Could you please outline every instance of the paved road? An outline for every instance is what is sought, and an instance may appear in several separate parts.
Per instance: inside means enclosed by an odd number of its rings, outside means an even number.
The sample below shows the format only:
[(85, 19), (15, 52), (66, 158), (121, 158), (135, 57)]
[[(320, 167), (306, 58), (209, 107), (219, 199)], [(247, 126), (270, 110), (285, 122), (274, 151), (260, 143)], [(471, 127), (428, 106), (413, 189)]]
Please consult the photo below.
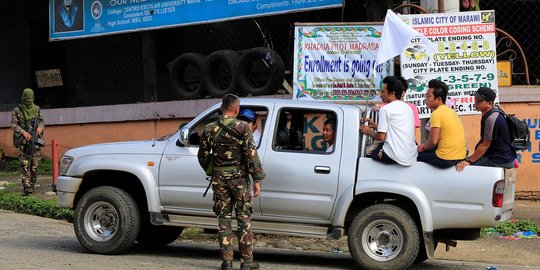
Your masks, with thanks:
[[(180, 242), (161, 248), (152, 248), (136, 245), (125, 255), (109, 256), (90, 254), (79, 244), (73, 232), (72, 224), (66, 222), (15, 213), (0, 210), (0, 269), (53, 269), (57, 270), (70, 269), (178, 269), (186, 270), (199, 269), (219, 269), (220, 260), (217, 245)], [(338, 254), (272, 249), (257, 249), (255, 254), (256, 258), (262, 265), (262, 269), (304, 270), (311, 269), (355, 269), (353, 261), (348, 254)], [(417, 266), (413, 269), (486, 269), (487, 264), (455, 262), (457, 261), (430, 260), (426, 263)], [(498, 266), (497, 269), (536, 269), (530, 267)], [(239, 263), (235, 262), (235, 269), (239, 269)]]

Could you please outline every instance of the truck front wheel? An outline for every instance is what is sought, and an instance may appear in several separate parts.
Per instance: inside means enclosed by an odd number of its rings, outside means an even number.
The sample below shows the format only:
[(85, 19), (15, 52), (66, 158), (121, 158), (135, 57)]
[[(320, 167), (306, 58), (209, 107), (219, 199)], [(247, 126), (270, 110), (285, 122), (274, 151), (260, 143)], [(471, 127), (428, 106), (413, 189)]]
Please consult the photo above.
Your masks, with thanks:
[(412, 217), (404, 210), (396, 206), (388, 204), (378, 204), (369, 207), (360, 212), (356, 217), (349, 228), (348, 237), (348, 245), (352, 256), (359, 267), (369, 269), (402, 269), (407, 268), (412, 265), (418, 255), (420, 244), (420, 236), (416, 225)]
[(100, 254), (118, 254), (132, 246), (139, 232), (140, 226), (140, 215), (137, 205), (134, 200), (128, 193), (121, 189), (108, 186), (104, 186), (95, 188), (87, 192), (81, 199), (75, 208), (74, 225), (75, 233), (80, 243), (87, 249), (92, 252)]

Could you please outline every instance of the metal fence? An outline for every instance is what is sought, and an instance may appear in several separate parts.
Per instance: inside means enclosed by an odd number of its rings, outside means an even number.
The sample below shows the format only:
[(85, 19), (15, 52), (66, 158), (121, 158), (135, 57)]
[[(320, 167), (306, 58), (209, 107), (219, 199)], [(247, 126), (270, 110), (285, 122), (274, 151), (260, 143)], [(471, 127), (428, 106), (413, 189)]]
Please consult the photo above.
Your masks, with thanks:
[[(18, 76), (17, 83), (9, 84), (0, 82), (4, 96), (0, 101), (0, 110), (8, 110), (19, 101), (23, 86), (32, 86), (35, 90), (38, 105), (51, 108), (89, 106), (184, 99), (170, 82), (170, 66), (178, 56), (187, 53), (207, 55), (219, 50), (230, 50), (242, 52), (255, 47), (270, 47), (283, 59), (286, 81), (291, 85), (294, 32), (294, 22), (341, 22), (382, 21), (386, 9), (400, 5), (404, 1), (346, 0), (343, 8), (326, 9), (190, 26), (67, 41), (48, 42), (48, 11), (47, 2), (25, 0), (21, 7), (32, 11), (24, 14), (27, 25), (21, 33), (11, 29), (13, 44), (11, 48), (28, 43), (21, 54), (27, 53), (31, 56), (18, 62), (19, 56), (11, 52), (1, 51), (0, 58), (11, 60), (0, 64), (0, 73), (16, 70), (21, 71), (10, 78), (0, 76), (0, 80), (10, 80)], [(513, 0), (507, 1), (481, 0), (479, 4), (482, 10), (492, 9), (496, 11), (497, 27), (509, 33), (521, 46), (527, 60), (531, 84), (540, 84), (540, 22), (538, 18), (540, 0)], [(526, 84), (525, 59), (521, 57), (515, 42), (509, 44), (505, 38), (498, 46), (499, 59), (511, 59), (513, 64), (513, 84)], [(34, 71), (60, 69), (63, 82), (62, 86), (38, 88)], [(11, 18), (12, 25), (20, 25), (20, 18)], [(150, 79), (147, 73), (155, 71), (156, 76)], [(148, 64), (148, 59), (155, 59), (155, 66)], [(8, 28), (4, 26), (0, 30), (5, 34)], [(157, 89), (156, 93), (149, 93), (148, 89)], [(194, 98), (207, 98), (207, 94)], [(408, 2), (418, 4), (419, 0)], [(239, 94), (246, 95), (238, 90)]]
[[(527, 84), (525, 61), (526, 60), (528, 67), (528, 74), (530, 85), (540, 85), (540, 38), (540, 18), (538, 15), (540, 11), (540, 0), (511, 0), (507, 1), (487, 0), (481, 0), (479, 2), (481, 10), (495, 10), (496, 16), (496, 26), (513, 37), (519, 46), (512, 40), (499, 33), (497, 39), (499, 43), (497, 47), (498, 60), (512, 60), (513, 73), (512, 77), (514, 85), (518, 85)], [(521, 57), (519, 45), (524, 53), (525, 58)]]

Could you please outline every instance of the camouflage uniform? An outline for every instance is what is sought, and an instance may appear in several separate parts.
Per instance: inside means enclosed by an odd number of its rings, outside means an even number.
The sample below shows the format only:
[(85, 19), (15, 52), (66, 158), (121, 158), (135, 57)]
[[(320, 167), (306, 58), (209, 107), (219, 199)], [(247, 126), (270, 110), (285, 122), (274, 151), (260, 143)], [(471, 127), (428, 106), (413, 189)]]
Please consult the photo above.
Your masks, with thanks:
[[(252, 204), (249, 186), (250, 182), (248, 172), (255, 182), (262, 180), (265, 176), (253, 139), (252, 131), (245, 122), (226, 116), (221, 116), (219, 120), (208, 124), (204, 130), (198, 155), (200, 165), (212, 176), (212, 186), (214, 194), (214, 205), (213, 210), (217, 216), (219, 225), (218, 239), (220, 244), (222, 260), (227, 261), (233, 261), (233, 247), (232, 243), (233, 237), (231, 225), (233, 207), (234, 207), (238, 224), (237, 234), (242, 263), (253, 261), (252, 250), (253, 236), (251, 222)], [(226, 132), (219, 126), (218, 122), (228, 127), (230, 131)]]
[[(40, 148), (36, 146), (32, 156), (29, 155), (30, 151), (30, 144), (21, 133), (24, 130), (30, 133), (33, 129), (34, 119), (25, 120), (19, 107), (17, 107), (12, 111), (11, 126), (14, 132), (13, 136), (14, 144), (18, 144), (19, 156), (19, 163), (23, 188), (26, 193), (32, 193), (37, 179), (37, 168), (41, 159)], [(43, 131), (45, 127), (42, 115), (38, 107), (36, 114), (38, 127), (41, 127)], [(30, 159), (32, 159), (32, 167), (29, 169)], [(39, 135), (42, 139), (43, 134)], [(17, 141), (21, 143), (16, 143)]]

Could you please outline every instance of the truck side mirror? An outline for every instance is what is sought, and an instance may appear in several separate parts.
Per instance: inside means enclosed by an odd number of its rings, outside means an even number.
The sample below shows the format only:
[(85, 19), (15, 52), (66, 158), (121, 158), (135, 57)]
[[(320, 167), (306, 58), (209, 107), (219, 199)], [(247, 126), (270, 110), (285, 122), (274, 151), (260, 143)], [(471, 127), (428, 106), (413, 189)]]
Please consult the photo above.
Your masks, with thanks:
[(184, 146), (189, 144), (189, 132), (190, 134), (189, 128), (185, 127), (184, 127), (180, 129), (179, 138), (176, 144), (178, 146)]

